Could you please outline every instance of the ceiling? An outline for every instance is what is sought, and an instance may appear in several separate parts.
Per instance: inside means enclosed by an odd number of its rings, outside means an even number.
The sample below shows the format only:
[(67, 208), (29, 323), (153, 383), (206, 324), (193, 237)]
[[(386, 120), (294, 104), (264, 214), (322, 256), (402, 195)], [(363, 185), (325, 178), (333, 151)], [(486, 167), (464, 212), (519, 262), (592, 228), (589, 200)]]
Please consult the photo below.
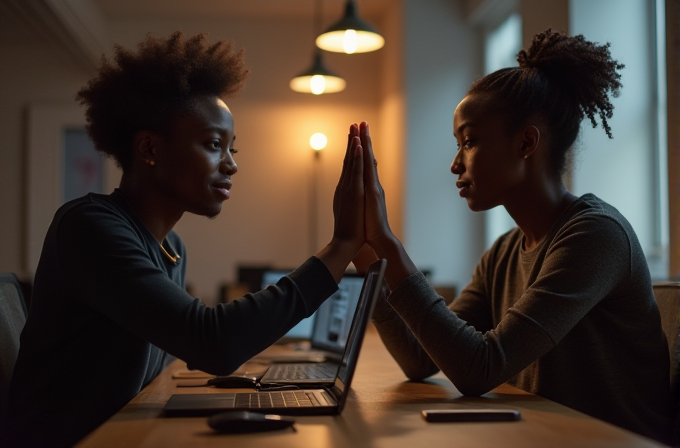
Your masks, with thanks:
[[(104, 49), (109, 47), (105, 30), (109, 21), (132, 19), (172, 19), (201, 20), (238, 17), (245, 18), (279, 19), (284, 18), (313, 19), (316, 7), (322, 7), (323, 22), (329, 24), (343, 16), (346, 0), (0, 0), (0, 44), (22, 45), (40, 42), (66, 49), (89, 68), (96, 66)], [(361, 16), (371, 20), (381, 17), (395, 0), (355, 0)]]
[[(184, 0), (90, 0), (96, 4), (104, 15), (111, 18), (184, 17), (223, 17), (228, 16), (235, 17), (309, 18), (313, 16), (315, 8), (320, 5), (324, 17), (336, 17), (340, 18), (344, 11), (345, 0), (194, 0), (190, 1)], [(378, 17), (396, 0), (356, 0), (357, 7), (360, 14), (367, 17)]]

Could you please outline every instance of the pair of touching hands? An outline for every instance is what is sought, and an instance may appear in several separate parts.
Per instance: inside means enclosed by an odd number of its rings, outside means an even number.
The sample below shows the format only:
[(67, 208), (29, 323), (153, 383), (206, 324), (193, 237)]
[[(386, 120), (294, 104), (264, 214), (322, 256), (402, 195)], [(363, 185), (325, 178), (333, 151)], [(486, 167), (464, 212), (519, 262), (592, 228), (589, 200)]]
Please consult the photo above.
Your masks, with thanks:
[(360, 258), (365, 261), (365, 265), (377, 257), (365, 244), (373, 248), (380, 247), (393, 238), (388, 222), (384, 190), (380, 184), (377, 169), (377, 164), (372, 147), (369, 126), (365, 121), (358, 125), (352, 124), (349, 130), (348, 141), (341, 174), (334, 196), (333, 207), (335, 222), (333, 241), (342, 244), (352, 247), (355, 253), (362, 252)]
[(377, 257), (366, 243), (375, 249), (381, 242), (390, 240), (393, 236), (388, 223), (384, 192), (378, 178), (377, 163), (372, 150), (369, 128), (365, 121), (360, 124), (352, 124), (349, 130), (348, 141), (341, 174), (333, 199), (334, 231), (331, 242), (316, 255), (327, 267), (338, 283), (348, 264), (355, 259), (360, 252), (363, 256), (358, 257), (366, 261), (356, 268), (361, 270)]
[(415, 266), (399, 241), (389, 228), (384, 191), (379, 181), (377, 170), (377, 164), (372, 148), (369, 127), (366, 122), (350, 125), (347, 148), (340, 177), (333, 200), (334, 222), (334, 232), (331, 242), (315, 256), (325, 263), (335, 280), (339, 282), (348, 264), (353, 260), (358, 272), (365, 272), (371, 262), (380, 257), (388, 260), (385, 278), (390, 289), (394, 289), (402, 280), (418, 270)]

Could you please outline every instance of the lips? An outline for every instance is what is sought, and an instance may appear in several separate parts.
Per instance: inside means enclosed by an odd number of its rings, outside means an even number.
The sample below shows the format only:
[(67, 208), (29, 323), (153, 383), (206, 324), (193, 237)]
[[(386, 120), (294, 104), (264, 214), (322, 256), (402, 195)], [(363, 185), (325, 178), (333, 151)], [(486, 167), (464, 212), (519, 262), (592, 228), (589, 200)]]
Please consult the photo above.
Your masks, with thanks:
[(232, 182), (230, 181), (226, 181), (222, 182), (217, 182), (212, 184), (212, 188), (214, 189), (223, 196), (227, 199), (229, 198), (230, 194), (229, 190), (230, 190), (232, 186)]
[(468, 193), (471, 183), (466, 181), (460, 180), (459, 179), (456, 183), (456, 187), (459, 188), (459, 195), (462, 197), (466, 197)]

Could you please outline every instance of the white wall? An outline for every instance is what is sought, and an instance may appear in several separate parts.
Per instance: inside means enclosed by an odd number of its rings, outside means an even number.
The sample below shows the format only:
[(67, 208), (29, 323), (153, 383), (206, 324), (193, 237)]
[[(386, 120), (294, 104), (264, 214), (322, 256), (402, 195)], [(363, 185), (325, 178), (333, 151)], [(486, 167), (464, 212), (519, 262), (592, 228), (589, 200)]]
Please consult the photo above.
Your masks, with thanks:
[(653, 276), (663, 278), (668, 274), (664, 260), (660, 258), (658, 227), (658, 202), (656, 191), (656, 125), (654, 35), (652, 2), (647, 0), (570, 0), (570, 34), (582, 34), (589, 40), (601, 43), (610, 42), (612, 57), (627, 66), (622, 71), (622, 88), (620, 97), (613, 99), (614, 115), (610, 122), (614, 138), (609, 140), (601, 127), (593, 129), (587, 118), (583, 121), (581, 134), (576, 146), (577, 152), (573, 177), (573, 192), (578, 195), (591, 192), (614, 206), (630, 221), (647, 256)]
[(418, 267), (432, 270), (432, 283), (452, 283), (461, 288), (467, 284), (483, 250), (483, 227), (482, 216), (469, 210), (465, 201), (459, 198), (455, 185), (456, 177), (450, 173), (450, 165), (456, 150), (452, 129), (453, 112), (472, 82), (482, 74), (482, 48), (478, 34), (463, 22), (461, 3), (442, 0), (421, 1), (405, 0), (405, 68), (407, 161), (406, 165), (405, 220), (405, 246)]

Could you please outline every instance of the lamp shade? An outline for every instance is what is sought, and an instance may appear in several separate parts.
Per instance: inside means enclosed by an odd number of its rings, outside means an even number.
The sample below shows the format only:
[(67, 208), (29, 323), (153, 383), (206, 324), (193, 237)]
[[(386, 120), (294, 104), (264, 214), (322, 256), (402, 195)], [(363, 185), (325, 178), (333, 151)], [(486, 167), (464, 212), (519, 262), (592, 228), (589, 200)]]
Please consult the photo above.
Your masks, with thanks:
[(340, 20), (331, 26), (323, 33), (316, 38), (316, 46), (324, 50), (334, 52), (343, 52), (348, 54), (368, 52), (378, 50), (384, 46), (385, 40), (372, 25), (358, 17), (356, 3), (352, 0), (348, 0), (346, 4), (345, 16)]
[(346, 88), (346, 83), (344, 79), (332, 73), (324, 66), (321, 53), (317, 51), (314, 57), (313, 65), (307, 70), (293, 78), (289, 84), (290, 88), (294, 91), (304, 93), (312, 93), (318, 95), (328, 93), (333, 93), (342, 91)]

